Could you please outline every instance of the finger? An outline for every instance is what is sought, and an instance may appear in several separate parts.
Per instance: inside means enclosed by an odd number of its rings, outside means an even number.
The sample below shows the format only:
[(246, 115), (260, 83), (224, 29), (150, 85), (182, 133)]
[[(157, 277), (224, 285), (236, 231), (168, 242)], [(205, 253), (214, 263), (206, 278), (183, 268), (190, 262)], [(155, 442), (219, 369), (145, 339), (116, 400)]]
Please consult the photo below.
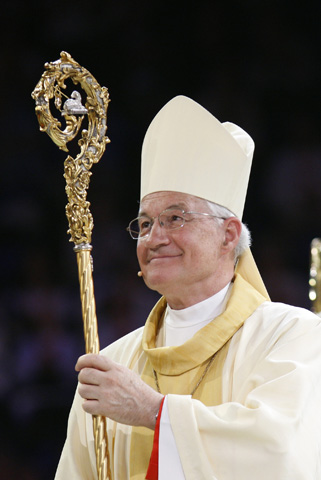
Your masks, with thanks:
[(99, 393), (98, 389), (94, 386), (88, 385), (84, 385), (80, 384), (78, 388), (78, 392), (81, 397), (85, 400), (94, 400), (98, 401), (99, 399)]
[(99, 370), (91, 368), (86, 367), (82, 369), (81, 369), (78, 375), (78, 379), (79, 383), (83, 384), (92, 385), (96, 385), (96, 386), (100, 385), (101, 381), (101, 373)]
[(92, 399), (89, 400), (84, 400), (82, 406), (83, 410), (87, 413), (93, 415), (100, 415), (100, 409), (98, 400)]
[(82, 355), (78, 360), (76, 364), (75, 369), (77, 371), (79, 371), (84, 368), (94, 368), (98, 370), (107, 371), (109, 368), (109, 362), (107, 358), (102, 356), (98, 354), (85, 354), (87, 355)]

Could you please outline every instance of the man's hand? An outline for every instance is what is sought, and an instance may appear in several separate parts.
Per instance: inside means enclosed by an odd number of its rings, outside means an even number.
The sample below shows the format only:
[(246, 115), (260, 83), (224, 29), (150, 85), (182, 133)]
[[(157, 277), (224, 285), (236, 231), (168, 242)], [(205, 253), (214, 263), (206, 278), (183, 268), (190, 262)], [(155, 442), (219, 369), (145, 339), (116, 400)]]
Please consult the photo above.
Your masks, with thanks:
[(79, 393), (84, 400), (83, 409), (88, 413), (95, 415), (102, 415), (120, 423), (136, 426), (144, 426), (151, 429), (155, 429), (156, 419), (156, 415), (159, 409), (163, 396), (144, 383), (138, 375), (129, 369), (112, 361), (106, 357), (96, 354), (88, 354), (80, 357), (75, 368), (79, 373), (78, 377), (79, 383)]

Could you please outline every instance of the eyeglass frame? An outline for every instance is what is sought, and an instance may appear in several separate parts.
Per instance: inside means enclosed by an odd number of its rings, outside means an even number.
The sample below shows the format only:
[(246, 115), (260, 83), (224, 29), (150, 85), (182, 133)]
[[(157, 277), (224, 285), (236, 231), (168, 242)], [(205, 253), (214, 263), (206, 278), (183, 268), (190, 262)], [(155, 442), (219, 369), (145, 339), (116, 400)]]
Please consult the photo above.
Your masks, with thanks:
[[(202, 212), (186, 211), (179, 207), (170, 207), (160, 212), (160, 214), (154, 217), (151, 217), (147, 215), (142, 215), (137, 217), (130, 221), (128, 227), (126, 227), (126, 231), (130, 234), (131, 238), (135, 240), (145, 239), (149, 236), (156, 219), (158, 219), (159, 224), (161, 228), (165, 228), (166, 231), (170, 231), (179, 229), (184, 227), (185, 223), (192, 220), (186, 220), (185, 215), (191, 214), (196, 215), (203, 215), (209, 217), (218, 218), (226, 221), (227, 217), (221, 217), (210, 213)], [(182, 213), (182, 224), (172, 228), (166, 228), (164, 222), (161, 222), (160, 217), (167, 211), (175, 211), (176, 209)], [(131, 230), (131, 225), (135, 222), (140, 220), (138, 219), (146, 217), (151, 220), (151, 224), (147, 233), (141, 236), (138, 232)], [(135, 237), (133, 236), (133, 232), (139, 236)]]

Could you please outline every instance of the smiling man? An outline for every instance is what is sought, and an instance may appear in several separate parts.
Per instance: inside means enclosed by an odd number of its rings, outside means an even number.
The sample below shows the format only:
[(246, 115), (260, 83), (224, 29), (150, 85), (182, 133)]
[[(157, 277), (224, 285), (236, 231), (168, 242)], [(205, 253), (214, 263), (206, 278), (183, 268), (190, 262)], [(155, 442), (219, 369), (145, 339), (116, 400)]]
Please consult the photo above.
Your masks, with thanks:
[(79, 384), (69, 420), (67, 437), (55, 480), (91, 480), (97, 478), (91, 414), (106, 416), (112, 479), (186, 480), (319, 480), (321, 476), (321, 416), (319, 412), (321, 401), (321, 319), (307, 310), (271, 302), (250, 251), (250, 235), (242, 217), (254, 147), (251, 137), (236, 125), (219, 121), (191, 99), (181, 96), (173, 99), (156, 115), (145, 136), (142, 153), (141, 199), (138, 217), (129, 223), (128, 232), (137, 242), (137, 254), (142, 276), (148, 287), (159, 292), (162, 297), (150, 314), (144, 326), (104, 349), (100, 355), (84, 355), (78, 359)]
[[(187, 194), (172, 192), (158, 192), (147, 195), (142, 201), (141, 206), (142, 212), (138, 218), (138, 231), (139, 239), (137, 249), (137, 254), (143, 277), (147, 286), (165, 296), (170, 307), (176, 310), (187, 308), (213, 295), (222, 289), (230, 281), (234, 274), (234, 250), (239, 238), (241, 229), (241, 223), (236, 217), (224, 218), (213, 215), (207, 202), (199, 198)], [(151, 222), (152, 215), (156, 215), (157, 221)], [(224, 220), (220, 225), (217, 220)], [(139, 234), (140, 229), (144, 235)]]

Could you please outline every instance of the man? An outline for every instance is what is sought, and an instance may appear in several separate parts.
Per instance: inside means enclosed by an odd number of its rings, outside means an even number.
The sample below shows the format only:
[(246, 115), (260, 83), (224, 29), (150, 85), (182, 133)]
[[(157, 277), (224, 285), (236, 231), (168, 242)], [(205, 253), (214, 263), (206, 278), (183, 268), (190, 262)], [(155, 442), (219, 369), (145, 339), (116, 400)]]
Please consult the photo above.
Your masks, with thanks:
[(97, 479), (91, 414), (106, 416), (112, 478), (119, 480), (135, 479), (242, 480), (316, 480), (321, 478), (321, 353), (321, 320), (311, 312), (270, 301), (249, 249), (249, 232), (241, 222), (254, 146), (252, 139), (241, 128), (229, 123), (222, 124), (201, 106), (188, 98), (180, 96), (173, 99), (156, 115), (145, 136), (142, 154), (141, 202), (138, 217), (129, 224), (129, 232), (137, 241), (137, 254), (143, 279), (148, 287), (161, 293), (162, 297), (152, 311), (144, 327), (135, 331), (106, 348), (100, 355), (83, 355), (78, 361), (79, 385), (70, 415), (67, 438), (55, 480), (88, 480)]

